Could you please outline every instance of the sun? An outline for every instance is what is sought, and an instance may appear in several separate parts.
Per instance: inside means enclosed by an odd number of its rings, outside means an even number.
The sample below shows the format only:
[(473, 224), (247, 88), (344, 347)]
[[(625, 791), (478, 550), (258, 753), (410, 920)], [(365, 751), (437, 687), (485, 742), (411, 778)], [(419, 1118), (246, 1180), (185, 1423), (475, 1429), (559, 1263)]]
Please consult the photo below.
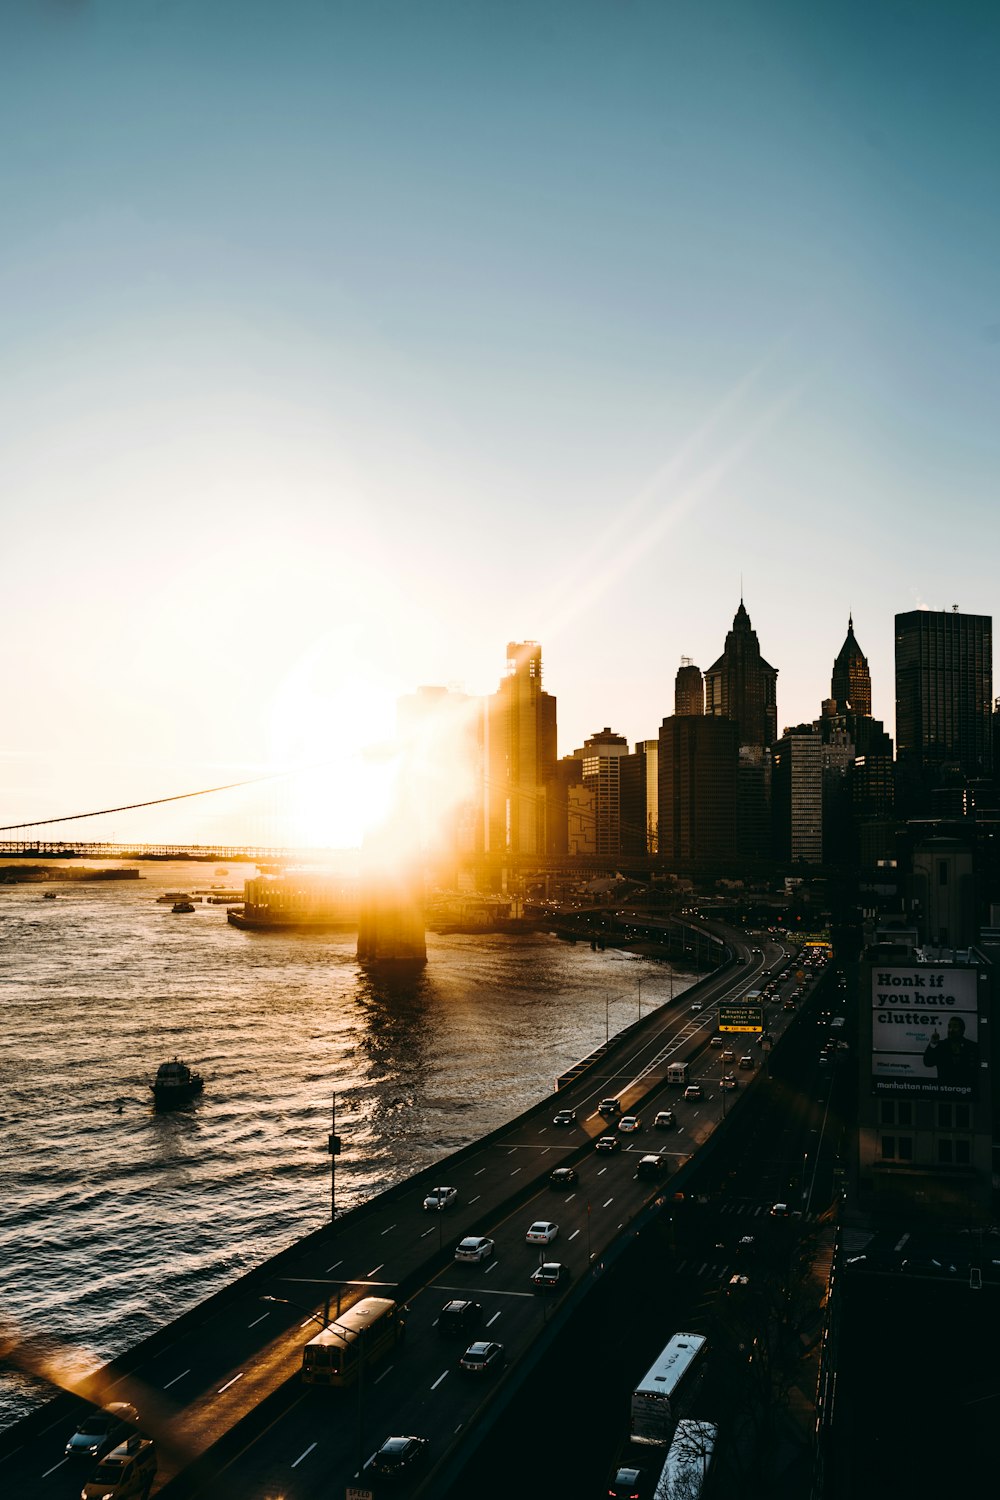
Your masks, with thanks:
[(331, 666), (330, 653), (317, 650), (301, 660), (286, 677), (274, 699), (272, 715), (272, 759), (276, 766), (289, 769), (281, 799), (289, 846), (346, 849), (359, 848), (367, 835), (385, 825), (392, 811), (398, 790), (400, 759), (395, 742), (396, 695), (391, 684), (353, 660)]

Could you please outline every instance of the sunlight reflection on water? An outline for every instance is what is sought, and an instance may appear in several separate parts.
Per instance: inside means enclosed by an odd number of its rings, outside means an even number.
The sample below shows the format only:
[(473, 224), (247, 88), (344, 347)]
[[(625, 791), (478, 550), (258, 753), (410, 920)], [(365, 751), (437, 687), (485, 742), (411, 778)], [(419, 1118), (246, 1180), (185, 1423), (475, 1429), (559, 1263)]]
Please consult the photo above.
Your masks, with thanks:
[[(241, 932), (226, 923), (224, 908), (204, 906), (182, 917), (153, 900), (162, 890), (208, 884), (199, 866), (143, 865), (141, 882), (59, 886), (59, 900), (44, 902), (38, 886), (0, 887), (0, 982), (7, 1045), (0, 1058), (0, 1118), (6, 1191), (0, 1210), (0, 1287), (6, 1312), (27, 1327), (73, 1340), (104, 1360), (319, 1223), (329, 1212), (329, 1163), (325, 1148), (333, 1093), (344, 1151), (337, 1164), (338, 1205), (347, 1208), (493, 1128), (551, 1091), (555, 1076), (603, 1042), (607, 1015), (612, 1032), (636, 1019), (640, 977), (644, 1008), (667, 996), (668, 973), (655, 963), (546, 937), (428, 936), (428, 965), (412, 979), (390, 983), (371, 979), (355, 961), (353, 936), (290, 936)], [(148, 1084), (159, 1062), (177, 1055), (206, 1074), (205, 1092), (194, 1104), (169, 1114), (154, 1114)], [(0, 1425), (6, 1425), (39, 1398), (19, 1378), (0, 1379)], [(227, 887), (244, 878), (233, 867)]]

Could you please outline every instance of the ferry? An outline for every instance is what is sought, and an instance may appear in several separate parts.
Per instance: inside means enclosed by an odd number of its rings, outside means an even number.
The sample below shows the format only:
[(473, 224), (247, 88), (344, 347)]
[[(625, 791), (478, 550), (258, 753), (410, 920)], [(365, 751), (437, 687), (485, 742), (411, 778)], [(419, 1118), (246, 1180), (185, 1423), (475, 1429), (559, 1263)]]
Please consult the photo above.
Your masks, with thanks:
[(156, 1107), (165, 1108), (188, 1101), (203, 1090), (204, 1082), (202, 1075), (194, 1072), (183, 1062), (176, 1059), (160, 1064), (155, 1079), (150, 1086), (152, 1090)]
[(195, 905), (189, 900), (179, 900), (174, 902), (172, 909), (172, 913), (190, 913), (195, 911)]

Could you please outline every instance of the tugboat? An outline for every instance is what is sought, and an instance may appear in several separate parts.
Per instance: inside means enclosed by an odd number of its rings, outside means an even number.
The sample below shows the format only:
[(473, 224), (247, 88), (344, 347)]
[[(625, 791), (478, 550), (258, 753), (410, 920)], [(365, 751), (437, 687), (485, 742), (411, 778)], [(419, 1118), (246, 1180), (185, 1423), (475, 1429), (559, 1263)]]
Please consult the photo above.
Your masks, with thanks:
[(190, 913), (195, 911), (195, 907), (193, 903), (187, 900), (180, 900), (173, 903), (172, 908), (172, 913)]
[(185, 1063), (175, 1060), (159, 1064), (156, 1077), (150, 1086), (154, 1095), (154, 1103), (157, 1108), (168, 1108), (188, 1101), (203, 1090), (204, 1082), (202, 1075), (194, 1073)]

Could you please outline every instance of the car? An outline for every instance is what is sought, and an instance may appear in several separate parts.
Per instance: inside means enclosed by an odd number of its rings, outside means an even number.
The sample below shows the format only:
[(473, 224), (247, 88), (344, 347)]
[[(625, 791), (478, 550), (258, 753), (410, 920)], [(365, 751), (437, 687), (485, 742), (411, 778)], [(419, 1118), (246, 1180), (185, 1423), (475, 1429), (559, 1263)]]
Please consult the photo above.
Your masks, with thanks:
[(731, 1062), (735, 1060), (735, 1051), (730, 1047), (726, 1047), (721, 1056), (721, 1061), (726, 1062)]
[(483, 1374), (500, 1368), (505, 1361), (504, 1345), (495, 1342), (477, 1341), (470, 1345), (459, 1360), (459, 1367), (464, 1371), (475, 1374)]
[(370, 1478), (376, 1477), (390, 1479), (407, 1474), (425, 1458), (428, 1445), (428, 1439), (412, 1436), (389, 1436), (363, 1466), (363, 1476)]
[(795, 1012), (796, 1006), (794, 999), (790, 998), (784, 1001), (783, 1006), (783, 1011), (790, 1012)]
[(738, 1294), (750, 1285), (750, 1277), (745, 1274), (736, 1273), (731, 1276), (728, 1281), (726, 1290), (728, 1295)]
[(572, 1167), (559, 1167), (552, 1170), (549, 1175), (549, 1185), (554, 1188), (564, 1188), (576, 1185), (579, 1179), (577, 1170)]
[(701, 1100), (703, 1097), (703, 1090), (701, 1084), (689, 1084), (684, 1091), (683, 1098), (686, 1100)]
[(467, 1236), (460, 1241), (454, 1252), (454, 1260), (461, 1262), (481, 1262), (493, 1255), (494, 1247), (494, 1239), (483, 1236)]
[(770, 1209), (770, 1216), (776, 1218), (784, 1218), (789, 1216), (790, 1212), (788, 1204), (783, 1202), (775, 1202)]
[(659, 1111), (655, 1116), (653, 1122), (654, 1128), (665, 1129), (673, 1128), (676, 1123), (674, 1112), (669, 1109)]
[(620, 1101), (615, 1097), (608, 1097), (601, 1100), (598, 1106), (598, 1112), (606, 1116), (614, 1116), (620, 1113)]
[(564, 1109), (558, 1111), (553, 1118), (553, 1124), (559, 1126), (568, 1126), (574, 1124), (576, 1120), (576, 1113), (575, 1109)]
[(658, 1154), (648, 1154), (641, 1157), (637, 1165), (636, 1172), (637, 1177), (658, 1177), (663, 1173), (667, 1165), (666, 1159)]
[(733, 1074), (727, 1074), (722, 1077), (721, 1082), (721, 1088), (725, 1091), (732, 1091), (738, 1088), (738, 1080)]
[(453, 1205), (457, 1201), (458, 1193), (456, 1188), (447, 1186), (441, 1186), (430, 1189), (423, 1201), (423, 1209), (441, 1211)]
[(482, 1316), (482, 1306), (478, 1301), (467, 1299), (453, 1299), (445, 1303), (438, 1317), (438, 1326), (441, 1331), (447, 1333), (466, 1333), (480, 1324)]
[(715, 1034), (710, 1041), (710, 1046), (714, 1048), (721, 1048), (724, 1044), (724, 1037)]
[(126, 1441), (116, 1446), (102, 1458), (97, 1469), (81, 1490), (81, 1500), (144, 1500), (149, 1495), (157, 1470), (155, 1448), (152, 1440), (138, 1433), (133, 1433)]
[(72, 1458), (98, 1459), (103, 1457), (120, 1444), (125, 1436), (134, 1430), (138, 1423), (138, 1411), (130, 1403), (116, 1402), (103, 1409), (96, 1409), (83, 1419), (65, 1446), (65, 1454)]
[(536, 1244), (548, 1244), (558, 1236), (558, 1225), (550, 1221), (535, 1221), (526, 1232), (525, 1239), (527, 1243)]
[(694, 1002), (690, 1007), (690, 1013), (696, 1013), (700, 1012), (705, 1008), (701, 1002)]
[(748, 1054), (740, 1057), (738, 1067), (745, 1070), (754, 1068), (754, 1060), (752, 1056)]
[(653, 1495), (655, 1476), (652, 1470), (639, 1467), (629, 1464), (624, 1464), (617, 1467), (609, 1477), (607, 1493), (611, 1500), (644, 1500)]
[(618, 1129), (620, 1133), (629, 1134), (641, 1131), (642, 1127), (641, 1117), (636, 1114), (622, 1116), (618, 1124)]
[(737, 1254), (743, 1256), (751, 1256), (755, 1253), (756, 1247), (756, 1237), (752, 1234), (745, 1234), (738, 1241), (736, 1247)]
[(531, 1274), (530, 1280), (536, 1290), (547, 1291), (557, 1291), (569, 1278), (569, 1270), (564, 1264), (552, 1262), (545, 1262), (537, 1267)]
[(602, 1152), (612, 1152), (618, 1149), (620, 1143), (618, 1137), (614, 1135), (603, 1135), (596, 1140), (595, 1145), (595, 1149)]

